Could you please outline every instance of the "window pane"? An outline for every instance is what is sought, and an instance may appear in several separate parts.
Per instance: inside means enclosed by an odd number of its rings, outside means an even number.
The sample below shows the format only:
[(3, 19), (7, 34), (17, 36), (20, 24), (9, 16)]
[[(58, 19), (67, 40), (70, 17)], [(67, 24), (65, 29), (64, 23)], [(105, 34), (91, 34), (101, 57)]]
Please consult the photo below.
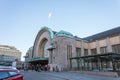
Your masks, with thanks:
[(120, 44), (116, 44), (118, 45), (112, 45), (112, 51), (115, 53), (120, 53)]
[(91, 48), (91, 53), (92, 55), (97, 54), (97, 52), (96, 48), (92, 49)]
[(107, 47), (102, 47), (101, 46), (100, 51), (102, 54), (107, 53)]
[(72, 56), (72, 46), (71, 45), (67, 45), (67, 59), (71, 58)]
[(77, 57), (81, 56), (81, 48), (76, 48), (76, 53)]
[(87, 56), (88, 54), (88, 49), (84, 49), (84, 55)]

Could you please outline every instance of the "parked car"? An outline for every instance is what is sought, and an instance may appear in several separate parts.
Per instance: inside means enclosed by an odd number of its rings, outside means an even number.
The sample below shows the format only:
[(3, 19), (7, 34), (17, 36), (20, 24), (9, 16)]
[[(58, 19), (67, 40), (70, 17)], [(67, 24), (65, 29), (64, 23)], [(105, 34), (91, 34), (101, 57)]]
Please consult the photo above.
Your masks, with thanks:
[(14, 68), (10, 67), (0, 67), (0, 80), (23, 80), (23, 76), (24, 75), (20, 74), (20, 71)]

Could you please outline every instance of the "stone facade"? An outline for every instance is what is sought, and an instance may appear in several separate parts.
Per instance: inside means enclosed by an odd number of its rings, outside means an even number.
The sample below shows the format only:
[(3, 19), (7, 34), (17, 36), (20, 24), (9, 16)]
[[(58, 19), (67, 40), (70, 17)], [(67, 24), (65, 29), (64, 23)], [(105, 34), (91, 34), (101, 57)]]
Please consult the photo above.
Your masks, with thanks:
[(34, 46), (30, 47), (25, 56), (23, 57), (25, 57), (25, 61), (28, 62), (28, 60), (32, 58), (33, 54), (32, 55), (33, 47)]
[[(49, 64), (55, 64), (59, 66), (64, 70), (70, 70), (71, 64), (72, 63), (72, 67), (72, 68), (76, 68), (78, 65), (76, 60), (72, 60), (72, 62), (71, 62), (70, 63), (70, 58), (75, 57), (85, 56), (97, 54), (101, 54), (109, 52), (115, 52), (120, 53), (119, 50), (120, 52), (120, 31), (119, 34), (112, 35), (112, 34), (108, 36), (106, 36), (93, 40), (88, 40), (84, 38), (78, 38), (77, 36), (73, 36), (71, 33), (64, 31), (57, 32), (53, 31), (49, 28), (45, 27), (43, 27), (39, 32), (35, 40), (33, 50), (33, 58), (40, 57), (44, 58), (45, 53), (49, 54), (48, 55), (47, 57), (49, 58)], [(118, 50), (117, 51), (113, 48), (117, 48), (115, 47), (116, 45)], [(48, 44), (47, 45), (47, 46), (44, 45)]]

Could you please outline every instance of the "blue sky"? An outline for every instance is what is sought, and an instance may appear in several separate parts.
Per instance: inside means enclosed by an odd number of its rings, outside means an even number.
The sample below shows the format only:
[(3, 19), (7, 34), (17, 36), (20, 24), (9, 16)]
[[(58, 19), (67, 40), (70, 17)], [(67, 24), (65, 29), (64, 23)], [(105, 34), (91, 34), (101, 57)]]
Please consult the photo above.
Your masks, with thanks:
[[(64, 30), (73, 34), (73, 35), (77, 35), (77, 36), (82, 38), (85, 37), (114, 28), (120, 26), (120, 0), (0, 0), (0, 44), (6, 45), (10, 45), (14, 46), (19, 50), (22, 52), (22, 56), (25, 55), (25, 54), (29, 48), (30, 47), (33, 45), (35, 38), (41, 27), (46, 26), (47, 26), (53, 30), (56, 31)], [(51, 13), (51, 17), (49, 18), (48, 19), (48, 14)]]

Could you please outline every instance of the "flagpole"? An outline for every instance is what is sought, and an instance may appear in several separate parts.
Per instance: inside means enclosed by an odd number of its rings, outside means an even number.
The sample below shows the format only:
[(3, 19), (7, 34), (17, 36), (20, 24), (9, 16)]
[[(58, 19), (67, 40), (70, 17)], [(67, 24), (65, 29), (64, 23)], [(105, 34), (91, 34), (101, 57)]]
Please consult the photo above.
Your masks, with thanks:
[(50, 26), (50, 20), (52, 15), (51, 11), (48, 15), (48, 26)]

